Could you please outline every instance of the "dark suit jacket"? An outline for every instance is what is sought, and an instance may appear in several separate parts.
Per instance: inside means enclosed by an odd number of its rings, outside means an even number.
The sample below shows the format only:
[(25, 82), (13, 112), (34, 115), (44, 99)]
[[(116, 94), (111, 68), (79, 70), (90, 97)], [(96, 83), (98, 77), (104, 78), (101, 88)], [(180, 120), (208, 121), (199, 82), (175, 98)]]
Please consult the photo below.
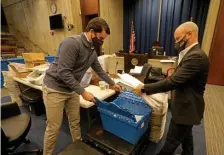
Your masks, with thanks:
[(203, 96), (207, 79), (209, 67), (209, 61), (207, 55), (201, 50), (199, 45), (197, 44), (190, 49), (183, 58), (173, 74), (168, 78), (159, 82), (145, 85), (144, 89), (147, 93), (152, 94), (161, 92), (165, 92), (171, 90), (175, 90), (173, 101), (171, 105), (172, 120), (178, 124), (186, 124), (193, 125), (200, 124), (200, 122), (203, 117), (204, 109), (205, 105)]

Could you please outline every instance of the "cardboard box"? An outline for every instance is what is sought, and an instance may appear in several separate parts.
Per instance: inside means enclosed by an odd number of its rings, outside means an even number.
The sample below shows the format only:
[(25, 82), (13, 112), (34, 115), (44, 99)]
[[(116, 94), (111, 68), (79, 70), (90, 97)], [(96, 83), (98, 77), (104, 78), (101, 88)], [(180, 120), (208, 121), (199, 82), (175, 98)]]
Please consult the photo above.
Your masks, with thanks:
[(13, 64), (9, 64), (9, 67), (16, 73), (16, 77), (21, 78), (25, 78), (32, 72), (24, 68), (18, 68), (14, 65)]
[(33, 67), (41, 65), (46, 63), (45, 56), (45, 54), (43, 53), (22, 53), (22, 55), (24, 59), (25, 64), (27, 68), (33, 68)]

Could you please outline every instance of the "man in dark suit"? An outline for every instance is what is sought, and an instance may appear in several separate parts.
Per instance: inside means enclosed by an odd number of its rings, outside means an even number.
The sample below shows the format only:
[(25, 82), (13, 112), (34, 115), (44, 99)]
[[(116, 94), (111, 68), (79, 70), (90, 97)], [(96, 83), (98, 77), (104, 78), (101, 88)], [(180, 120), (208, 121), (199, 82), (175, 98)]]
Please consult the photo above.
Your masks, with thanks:
[(181, 155), (193, 155), (193, 140), (192, 131), (193, 125), (198, 125), (203, 117), (204, 109), (205, 105), (203, 96), (207, 79), (209, 67), (209, 61), (207, 56), (200, 48), (198, 41), (198, 28), (196, 24), (192, 22), (186, 22), (179, 26), (176, 30), (174, 34), (175, 40), (175, 48), (180, 52), (179, 55), (178, 65), (174, 73), (168, 78), (159, 82), (150, 84), (146, 84), (143, 86), (138, 86), (134, 91), (139, 94), (139, 93), (144, 92), (151, 94), (169, 91), (170, 90), (175, 90), (174, 97), (171, 107), (172, 118), (170, 123), (169, 130), (167, 135), (165, 144), (162, 149), (158, 155), (172, 155), (178, 146), (182, 144), (183, 151)]

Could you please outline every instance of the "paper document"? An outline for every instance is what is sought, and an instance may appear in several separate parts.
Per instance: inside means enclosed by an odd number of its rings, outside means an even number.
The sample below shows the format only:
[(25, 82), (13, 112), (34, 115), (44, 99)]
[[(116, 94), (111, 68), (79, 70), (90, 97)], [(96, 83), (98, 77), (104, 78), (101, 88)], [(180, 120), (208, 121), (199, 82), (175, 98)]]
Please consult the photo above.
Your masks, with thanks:
[(130, 88), (127, 89), (133, 89), (137, 87), (139, 85), (145, 85), (143, 83), (134, 77), (130, 75), (125, 73), (126, 74), (118, 74), (120, 73), (117, 74), (120, 78), (119, 84), (120, 82), (123, 87), (126, 87), (122, 85), (125, 85)]
[(136, 122), (140, 121), (141, 120), (143, 116), (141, 115), (135, 115)]
[(160, 62), (165, 63), (175, 63), (175, 61), (173, 60), (160, 60)]
[(140, 74), (143, 68), (143, 66), (135, 66), (135, 68), (130, 70), (130, 73), (139, 74)]

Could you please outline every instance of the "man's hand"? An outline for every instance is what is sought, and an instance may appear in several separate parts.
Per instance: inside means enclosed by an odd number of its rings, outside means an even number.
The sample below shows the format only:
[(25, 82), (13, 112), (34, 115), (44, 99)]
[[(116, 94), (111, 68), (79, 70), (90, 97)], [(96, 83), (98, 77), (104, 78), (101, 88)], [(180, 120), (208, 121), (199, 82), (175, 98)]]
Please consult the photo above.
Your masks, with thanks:
[(94, 98), (93, 94), (90, 93), (86, 91), (85, 91), (81, 94), (84, 100), (85, 99), (87, 101), (94, 102), (95, 103), (96, 102)]
[(113, 88), (116, 92), (120, 92), (121, 91), (121, 87), (118, 85), (116, 84), (112, 86), (112, 90)]
[(136, 95), (141, 96), (142, 94), (142, 88), (145, 86), (141, 85), (138, 85), (137, 87), (133, 89), (133, 91)]

